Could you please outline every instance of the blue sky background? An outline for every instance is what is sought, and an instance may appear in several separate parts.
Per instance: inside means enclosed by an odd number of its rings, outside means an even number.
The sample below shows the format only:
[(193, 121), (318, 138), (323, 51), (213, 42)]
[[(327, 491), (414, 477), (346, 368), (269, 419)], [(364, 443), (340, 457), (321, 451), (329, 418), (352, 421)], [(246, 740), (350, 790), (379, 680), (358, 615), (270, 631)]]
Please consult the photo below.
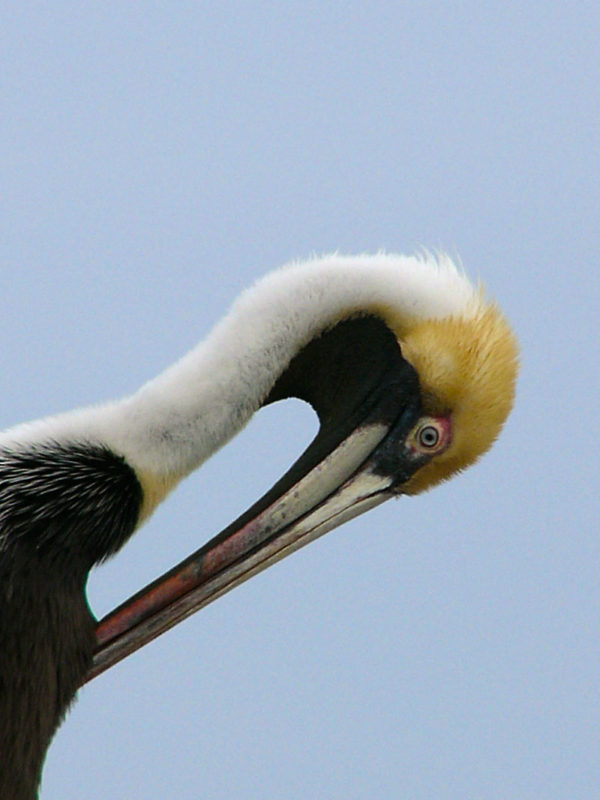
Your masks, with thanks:
[[(241, 289), (270, 268), (314, 252), (448, 248), (497, 297), (516, 327), (523, 347), (517, 407), (496, 447), (475, 469), (426, 496), (388, 503), (320, 540), (214, 604), (85, 688), (49, 751), (41, 798), (247, 799), (470, 798), (535, 800), (596, 797), (600, 780), (598, 454), (599, 56), (600, 12), (594, 3), (381, 3), (3, 3), (0, 84), (0, 294), (2, 426), (129, 393), (206, 335)], [(317, 426), (309, 408), (293, 402), (262, 411), (242, 435), (181, 487), (119, 556), (90, 577), (89, 602), (99, 616), (221, 529), (271, 484), (307, 443)]]

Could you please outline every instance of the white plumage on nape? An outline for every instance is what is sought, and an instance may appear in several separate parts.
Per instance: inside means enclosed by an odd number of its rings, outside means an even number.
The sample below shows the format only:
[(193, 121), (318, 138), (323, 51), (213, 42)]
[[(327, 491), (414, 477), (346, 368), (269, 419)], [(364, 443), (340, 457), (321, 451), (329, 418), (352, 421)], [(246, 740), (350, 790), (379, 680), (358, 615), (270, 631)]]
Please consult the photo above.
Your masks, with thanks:
[(198, 466), (238, 432), (260, 406), (275, 381), (293, 357), (308, 341), (341, 319), (360, 313), (380, 313), (388, 308), (386, 316), (418, 320), (460, 316), (472, 319), (480, 305), (479, 294), (447, 255), (406, 257), (383, 254), (358, 256), (335, 255), (291, 264), (265, 276), (238, 298), (228, 315), (218, 324), (209, 337), (129, 398), (102, 406), (96, 406), (21, 425), (0, 434), (0, 447), (53, 439), (105, 443), (142, 470), (186, 474)]
[[(28, 800), (35, 797), (45, 750), (78, 686), (190, 613), (303, 544), (392, 495), (422, 491), (472, 463), (495, 440), (512, 405), (516, 375), (516, 341), (502, 315), (445, 255), (409, 257), (380, 254), (355, 256), (334, 255), (283, 267), (247, 290), (206, 340), (127, 399), (18, 426), (0, 434), (0, 684), (0, 756), (7, 764), (0, 772), (0, 796)], [(189, 559), (102, 622), (97, 630), (85, 603), (84, 588), (88, 569), (117, 550), (174, 486), (240, 430), (261, 405), (294, 395), (312, 403), (322, 423), (318, 436), (292, 469), (249, 511)]]

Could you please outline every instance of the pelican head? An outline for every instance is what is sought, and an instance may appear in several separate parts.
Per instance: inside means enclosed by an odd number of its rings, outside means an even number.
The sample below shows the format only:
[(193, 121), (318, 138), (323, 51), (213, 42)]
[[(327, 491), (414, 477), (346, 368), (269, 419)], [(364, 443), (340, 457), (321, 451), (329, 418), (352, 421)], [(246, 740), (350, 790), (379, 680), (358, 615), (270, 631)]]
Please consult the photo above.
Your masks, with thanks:
[(452, 440), (447, 448), (416, 473), (404, 487), (404, 493), (415, 494), (429, 488), (471, 465), (492, 446), (513, 406), (517, 371), (517, 343), (510, 327), (496, 304), (487, 303), (481, 289), (474, 295), (472, 308), (462, 316), (439, 319), (414, 320), (398, 332), (398, 340), (405, 357), (412, 365), (419, 376), (424, 408), (430, 415), (447, 417), (452, 420)]
[(164, 453), (164, 436), (140, 447), (139, 424), (128, 427), (127, 457), (141, 479), (144, 501), (141, 517), (147, 517), (177, 481), (244, 425), (255, 409), (291, 395), (309, 401), (322, 422), (318, 435), (298, 461), (262, 499), (212, 541), (107, 617), (98, 628), (99, 645), (91, 677), (242, 581), (334, 527), (394, 495), (420, 493), (469, 466), (491, 447), (512, 407), (518, 366), (516, 339), (504, 316), (447, 256), (333, 256), (291, 264), (268, 275), (244, 293), (207, 340), (133, 397), (137, 407), (173, 404), (174, 387), (185, 386), (184, 419), (205, 413), (202, 436), (192, 435), (171, 416), (168, 453)]

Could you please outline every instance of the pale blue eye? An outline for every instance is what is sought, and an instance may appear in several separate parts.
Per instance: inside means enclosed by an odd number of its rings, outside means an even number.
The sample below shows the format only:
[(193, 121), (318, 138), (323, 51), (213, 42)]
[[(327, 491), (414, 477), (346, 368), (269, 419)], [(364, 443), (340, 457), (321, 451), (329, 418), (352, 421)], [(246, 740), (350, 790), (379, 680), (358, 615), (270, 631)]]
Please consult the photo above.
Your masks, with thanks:
[(432, 425), (425, 425), (418, 431), (418, 441), (421, 446), (426, 449), (431, 449), (436, 447), (440, 440), (440, 435), (438, 429)]

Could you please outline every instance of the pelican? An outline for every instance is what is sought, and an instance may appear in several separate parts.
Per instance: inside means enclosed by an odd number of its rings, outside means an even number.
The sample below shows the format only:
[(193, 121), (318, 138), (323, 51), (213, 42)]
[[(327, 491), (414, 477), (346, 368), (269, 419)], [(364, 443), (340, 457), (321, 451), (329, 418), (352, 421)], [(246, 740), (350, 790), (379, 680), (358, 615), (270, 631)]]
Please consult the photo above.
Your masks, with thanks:
[[(31, 800), (36, 797), (45, 754), (54, 733), (81, 684), (192, 612), (311, 540), (392, 496), (422, 492), (470, 465), (493, 444), (512, 406), (517, 370), (517, 342), (504, 316), (445, 254), (389, 255), (328, 256), (291, 264), (266, 276), (243, 294), (209, 336), (175, 364), (125, 399), (16, 426), (0, 434), (0, 798)], [(264, 497), (213, 540), (97, 624), (86, 603), (85, 586), (90, 569), (116, 552), (178, 483), (244, 427), (253, 414), (264, 405), (292, 396), (309, 402), (319, 415), (320, 431), (301, 457)]]

